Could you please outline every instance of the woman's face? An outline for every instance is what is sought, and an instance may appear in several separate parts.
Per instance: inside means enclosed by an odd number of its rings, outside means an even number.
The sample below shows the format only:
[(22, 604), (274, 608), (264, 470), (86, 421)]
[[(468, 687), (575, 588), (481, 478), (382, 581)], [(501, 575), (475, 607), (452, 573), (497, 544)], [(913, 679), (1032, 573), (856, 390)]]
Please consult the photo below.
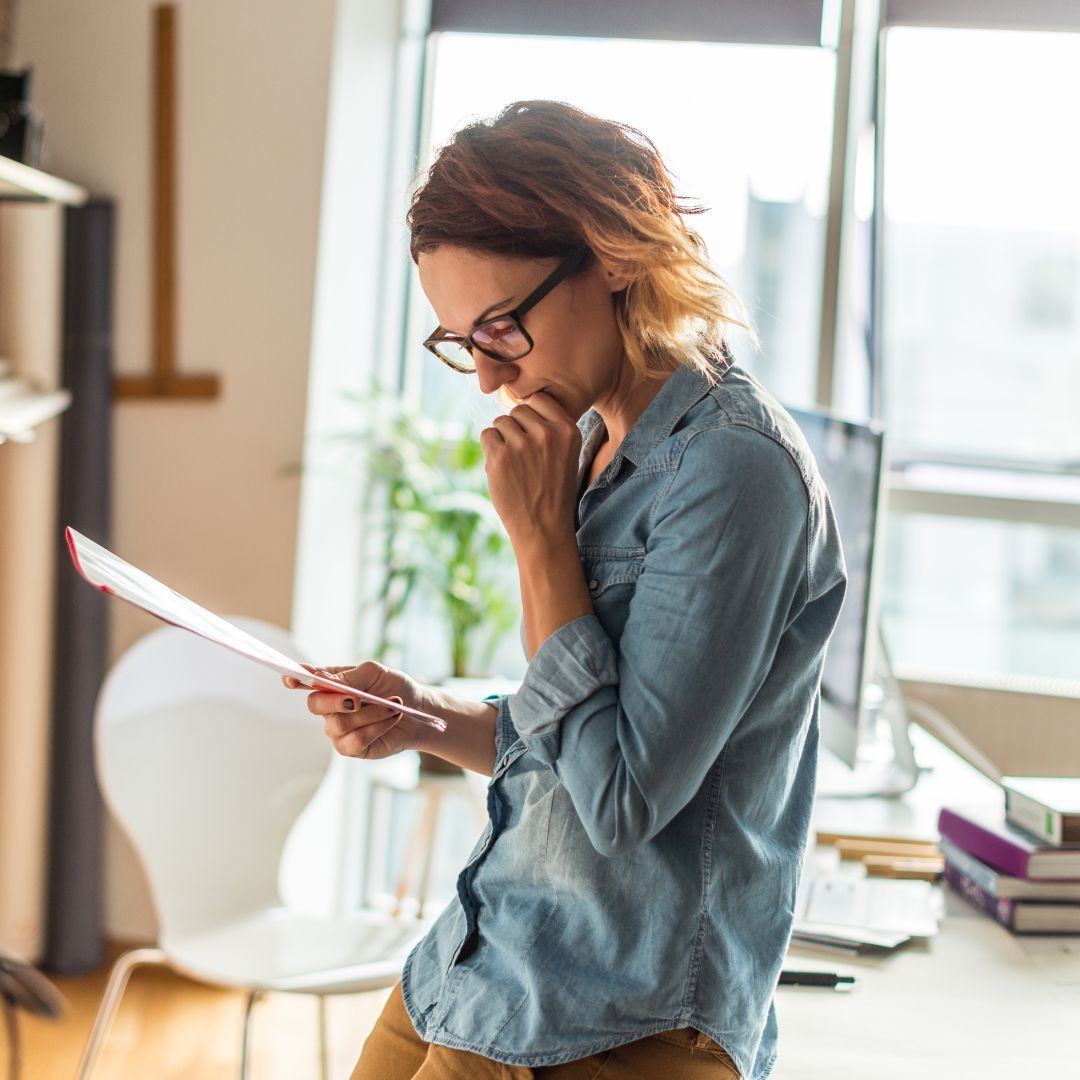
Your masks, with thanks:
[[(607, 270), (596, 260), (586, 271), (562, 281), (523, 316), (522, 321), (535, 345), (520, 361), (498, 362), (475, 348), (472, 352), (482, 393), (489, 394), (504, 386), (519, 401), (540, 390), (546, 390), (575, 421), (596, 403), (613, 398), (631, 372), (625, 359), (612, 305), (612, 293), (626, 287), (627, 279)], [(417, 258), (420, 283), (444, 330), (465, 336), (481, 318), (488, 319), (513, 309), (557, 267), (559, 258), (526, 259), (483, 253), (445, 244)]]

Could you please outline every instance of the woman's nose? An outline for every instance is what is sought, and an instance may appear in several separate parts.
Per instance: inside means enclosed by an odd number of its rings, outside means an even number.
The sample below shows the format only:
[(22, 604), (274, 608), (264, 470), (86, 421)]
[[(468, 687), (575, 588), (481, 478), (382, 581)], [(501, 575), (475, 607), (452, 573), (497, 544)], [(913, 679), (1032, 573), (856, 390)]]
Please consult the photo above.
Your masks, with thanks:
[(495, 361), (478, 350), (474, 350), (474, 354), (480, 390), (486, 395), (495, 392), (502, 386), (515, 380), (520, 372), (516, 363)]

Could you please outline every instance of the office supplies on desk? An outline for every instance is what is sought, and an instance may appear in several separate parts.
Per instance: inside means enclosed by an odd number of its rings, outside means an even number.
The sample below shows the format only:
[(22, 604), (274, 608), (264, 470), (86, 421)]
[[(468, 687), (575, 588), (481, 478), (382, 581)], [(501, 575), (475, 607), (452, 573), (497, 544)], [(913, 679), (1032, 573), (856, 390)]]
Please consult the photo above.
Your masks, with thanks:
[(980, 886), (977, 882), (963, 874), (954, 864), (947, 863), (945, 873), (946, 879), (953, 888), (970, 902), (1013, 932), (1055, 934), (1080, 933), (1080, 904), (1060, 904), (1044, 901), (1028, 901), (997, 897)]
[(936, 841), (902, 837), (870, 836), (817, 831), (816, 844), (834, 849), (842, 860), (860, 862), (868, 876), (907, 880), (937, 881), (945, 867)]
[(844, 853), (850, 853), (850, 857), (858, 857), (863, 854), (879, 854), (916, 857), (937, 854), (936, 838), (912, 838), (897, 836), (869, 835), (828, 832), (819, 830), (815, 834), (816, 843), (821, 846), (836, 847), (841, 853), (842, 857), (849, 857)]
[(1045, 843), (1059, 845), (1080, 843), (1080, 778), (1005, 776), (1001, 782), (1005, 792), (1007, 820), (1032, 834)]
[(1008, 875), (1029, 880), (1080, 880), (1080, 846), (1068, 848), (1047, 845), (1007, 822), (1003, 809), (944, 807), (940, 812), (938, 824), (942, 837)]
[(841, 862), (835, 848), (819, 847), (808, 852), (796, 900), (792, 939), (797, 943), (856, 952), (891, 951), (914, 937), (928, 937), (936, 934), (941, 911), (940, 894), (927, 882), (867, 878), (863, 865)]
[(105, 593), (119, 597), (164, 621), (196, 634), (289, 677), (310, 688), (348, 694), (364, 702), (383, 705), (407, 714), (440, 731), (447, 727), (444, 720), (416, 709), (358, 690), (335, 678), (313, 674), (296, 661), (178, 593), (68, 526), (66, 537), (72, 559), (80, 575), (89, 583)]
[(861, 860), (868, 877), (879, 877), (900, 880), (920, 880), (930, 882), (937, 882), (944, 870), (944, 859), (939, 855), (928, 857), (900, 857), (873, 855), (866, 855)]
[(921, 881), (896, 881), (872, 879), (848, 879), (829, 876), (812, 878), (801, 888), (796, 904), (796, 924), (802, 929), (828, 927), (833, 929), (860, 930), (924, 937), (936, 935), (938, 928), (938, 915), (930, 885)]
[(985, 892), (996, 899), (1014, 899), (1080, 903), (1080, 881), (1033, 881), (1004, 874), (948, 840), (942, 839), (941, 846), (946, 865), (952, 865), (962, 874), (973, 881)]
[(792, 927), (791, 944), (827, 952), (853, 956), (877, 955), (890, 953), (911, 940), (911, 935), (901, 933), (873, 931), (865, 928), (847, 927), (832, 927), (816, 924), (796, 924)]
[(783, 970), (780, 975), (777, 985), (800, 986), (810, 986), (834, 989), (853, 987), (856, 981), (855, 976), (837, 974), (830, 972)]

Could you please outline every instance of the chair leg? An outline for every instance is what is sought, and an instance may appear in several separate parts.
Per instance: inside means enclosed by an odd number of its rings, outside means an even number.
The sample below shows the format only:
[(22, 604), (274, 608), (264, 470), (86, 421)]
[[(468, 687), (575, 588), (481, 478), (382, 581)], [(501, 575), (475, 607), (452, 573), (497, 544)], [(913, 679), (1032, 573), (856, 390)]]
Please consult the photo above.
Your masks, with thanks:
[(320, 1068), (321, 1080), (329, 1080), (329, 1061), (327, 1027), (327, 1004), (325, 995), (319, 994), (318, 999), (319, 1021), (319, 1036)]
[(252, 990), (248, 994), (244, 1015), (242, 1038), (240, 1073), (241, 1080), (248, 1080), (249, 1070), (251, 1035), (251, 1022), (253, 1007), (264, 995), (262, 990)]
[(115, 961), (107, 983), (105, 992), (76, 1073), (76, 1080), (87, 1080), (99, 1054), (131, 974), (136, 967), (147, 965), (169, 966), (165, 952), (158, 949), (146, 948), (131, 950), (123, 954)]

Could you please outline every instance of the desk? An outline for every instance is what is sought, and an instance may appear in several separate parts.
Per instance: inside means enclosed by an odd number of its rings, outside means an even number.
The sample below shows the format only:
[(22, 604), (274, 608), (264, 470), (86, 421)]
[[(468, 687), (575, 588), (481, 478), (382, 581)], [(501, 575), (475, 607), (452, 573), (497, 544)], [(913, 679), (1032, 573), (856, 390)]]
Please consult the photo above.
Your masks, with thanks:
[[(854, 973), (858, 981), (851, 993), (781, 986), (776, 995), (781, 1052), (770, 1080), (1027, 1080), (1038, 1075), (1059, 1080), (1080, 1080), (1080, 937), (1016, 937), (946, 888), (946, 913), (937, 936), (922, 947), (905, 946), (891, 956), (876, 958), (833, 956), (792, 945), (785, 967)], [(912, 731), (920, 763), (931, 767), (911, 792), (901, 798), (821, 799), (815, 807), (813, 827), (818, 830), (934, 836), (941, 803), (976, 803), (1001, 798), (997, 787), (924, 731)]]

